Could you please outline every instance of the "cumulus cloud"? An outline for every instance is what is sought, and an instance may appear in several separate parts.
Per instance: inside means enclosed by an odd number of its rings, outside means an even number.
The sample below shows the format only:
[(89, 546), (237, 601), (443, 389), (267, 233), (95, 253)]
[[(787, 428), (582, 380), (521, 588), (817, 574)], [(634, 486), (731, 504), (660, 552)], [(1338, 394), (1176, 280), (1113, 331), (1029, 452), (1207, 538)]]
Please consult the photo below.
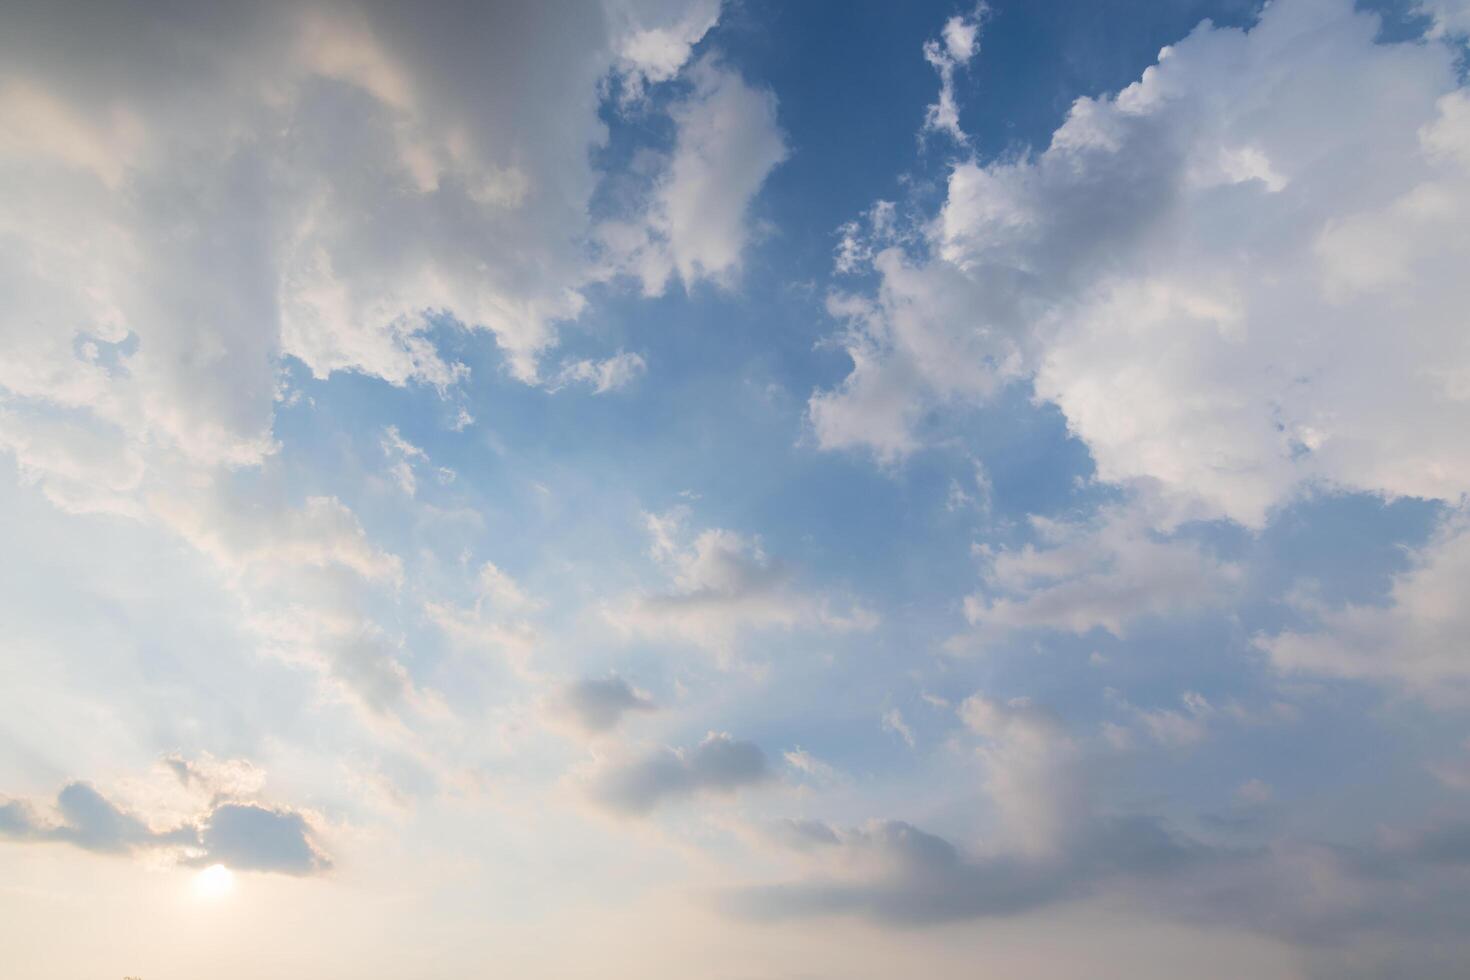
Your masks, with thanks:
[[(326, 495), (287, 504), (234, 473), (266, 465), (276, 451), (275, 412), (293, 358), (318, 378), (349, 370), (395, 385), (454, 386), (468, 373), (435, 339), (442, 330), (480, 331), (499, 348), (509, 373), (528, 384), (584, 383), (606, 392), (630, 382), (643, 368), (637, 354), (580, 362), (547, 379), (541, 362), (585, 304), (582, 289), (601, 275), (587, 253), (595, 222), (588, 207), (600, 178), (590, 152), (607, 138), (599, 110), (611, 72), (652, 82), (673, 78), (720, 13), (711, 0), (608, 0), (606, 9), (556, 1), (455, 6), (426, 19), (389, 5), (348, 2), (210, 9), (162, 19), (144, 3), (124, 2), (82, 16), (41, 2), (14, 5), (0, 44), (0, 292), (0, 447), (56, 505), (72, 511), (106, 511), (158, 523), (207, 554), (242, 600), (247, 627), (271, 653), (319, 668), (329, 684), (380, 715), (427, 703), (402, 664), (401, 641), (374, 612), (403, 576), (401, 561), (374, 546), (346, 505)], [(425, 452), (390, 426), (381, 440), (392, 478), (411, 495), (433, 468)], [(694, 85), (717, 106), (738, 106), (740, 93), (715, 80)], [(693, 114), (686, 119), (694, 158), (708, 145)], [(675, 179), (683, 206), (697, 207), (700, 190)], [(710, 270), (724, 259), (694, 247)], [(738, 137), (713, 149), (738, 156)]]
[(669, 108), (676, 126), (675, 143), (665, 169), (660, 173), (642, 213), (628, 219), (603, 222), (597, 232), (606, 257), (608, 275), (627, 274), (640, 279), (645, 295), (660, 295), (675, 274), (686, 288), (705, 280), (727, 288), (733, 285), (741, 266), (742, 255), (753, 234), (748, 209), (770, 172), (789, 154), (777, 122), (776, 99), (771, 92), (750, 86), (739, 73), (708, 55), (688, 69), (693, 90)]
[[(491, 333), (520, 378), (535, 380), (539, 353), (555, 342), (554, 326), (581, 308), (578, 240), (588, 226), (586, 204), (595, 182), (585, 150), (601, 138), (596, 87), (611, 63), (599, 21), (576, 5), (497, 5), (424, 20), (365, 5), (264, 6), (161, 20), (135, 4), (110, 5), (106, 16), (81, 18), (45, 4), (22, 4), (12, 19), (0, 131), (38, 135), (0, 140), (7, 193), (0, 208), (8, 296), (3, 383), (12, 396), (85, 411), (139, 439), (163, 440), (202, 462), (249, 463), (269, 451), (275, 368), (281, 356), (297, 356), (319, 376), (354, 369), (396, 383), (452, 384), (465, 369), (444, 359), (426, 336), (436, 315)], [(117, 350), (124, 372), (74, 355), (77, 336)], [(508, 93), (536, 92), (534, 105)]]
[(764, 751), (751, 742), (737, 740), (724, 733), (712, 733), (692, 749), (659, 748), (632, 760), (610, 764), (594, 775), (590, 787), (592, 798), (601, 805), (613, 811), (629, 814), (645, 814), (667, 800), (684, 798), (699, 794), (730, 794), (741, 788), (761, 783), (772, 776)]
[(642, 98), (647, 84), (665, 82), (675, 78), (691, 56), (693, 48), (719, 21), (721, 0), (613, 0), (606, 5), (613, 26), (614, 48), (618, 57), (618, 68), (624, 78), (624, 102), (635, 102)]
[(990, 162), (963, 160), (950, 173), (946, 198), (917, 249), (889, 247), (871, 260), (881, 282), (875, 296), (833, 296), (830, 308), (849, 325), (839, 340), (854, 360), (843, 384), (812, 396), (810, 414), (815, 436), (827, 448), (863, 447), (890, 461), (917, 449), (916, 422), (932, 406), (983, 401), (1005, 383), (1029, 379), (1040, 398), (1057, 404), (1109, 483), (1148, 482), (1179, 511), (1257, 526), (1305, 483), (1452, 500), (1470, 487), (1470, 457), (1464, 449), (1470, 352), (1464, 341), (1461, 270), (1469, 253), (1470, 164), (1467, 99), (1456, 78), (1453, 49), (1440, 43), (1377, 44), (1377, 18), (1344, 0), (1271, 3), (1249, 31), (1203, 24), (1116, 95), (1079, 99), (1041, 152)]
[(198, 841), (196, 828), (184, 827), (168, 830), (154, 830), (137, 817), (117, 807), (87, 783), (75, 782), (67, 785), (58, 793), (55, 804), (60, 821), (49, 823), (38, 817), (27, 803), (11, 800), (0, 811), (0, 831), (14, 839), (64, 842), (88, 850), (106, 853), (124, 852), (138, 847), (184, 845)]
[(636, 690), (622, 677), (612, 676), (605, 678), (580, 679), (565, 685), (556, 700), (555, 707), (559, 714), (566, 716), (583, 731), (590, 734), (599, 734), (615, 729), (629, 712), (647, 712), (656, 710), (656, 705), (650, 698)]
[[(712, 0), (608, 0), (607, 10), (575, 3), (520, 2), (458, 6), (426, 19), (380, 3), (313, 3), (202, 10), (163, 19), (144, 3), (125, 2), (85, 15), (29, 1), (10, 8), (0, 48), (0, 286), (8, 300), (0, 321), (0, 445), (59, 507), (149, 516), (151, 485), (203, 485), (225, 469), (259, 465), (278, 449), (272, 430), (283, 368), (294, 358), (320, 379), (341, 371), (446, 389), (468, 373), (435, 342), (441, 329), (483, 331), (499, 348), (512, 375), (528, 383), (546, 383), (540, 362), (557, 343), (558, 325), (580, 315), (583, 288), (599, 276), (586, 248), (594, 227), (588, 204), (600, 178), (589, 152), (607, 138), (598, 110), (610, 71), (666, 80), (720, 14)], [(636, 354), (573, 366), (568, 377), (611, 391), (638, 373)], [(411, 491), (421, 459), (402, 440), (391, 447), (395, 478)]]
[(645, 514), (645, 523), (651, 539), (650, 555), (669, 573), (669, 589), (627, 597), (604, 608), (610, 623), (628, 633), (666, 637), (701, 646), (725, 658), (733, 656), (737, 641), (744, 632), (775, 629), (868, 630), (876, 625), (876, 615), (858, 605), (840, 602), (832, 596), (802, 592), (789, 569), (766, 554), (760, 541), (726, 529), (710, 528), (692, 534), (688, 529), (688, 508), (678, 508), (662, 514)]
[[(87, 782), (71, 782), (61, 789), (48, 813), (28, 801), (12, 799), (0, 806), (0, 838), (18, 842), (66, 843), (96, 853), (117, 854), (154, 851), (193, 867), (221, 863), (235, 870), (273, 872), (303, 876), (328, 870), (332, 862), (318, 849), (311, 821), (302, 812), (232, 798), (225, 785), (212, 780), (211, 801), (202, 812), (169, 826), (159, 827), (145, 817), (109, 799)], [(169, 759), (171, 770), (193, 774), (195, 769), (184, 759)]]
[(300, 813), (255, 805), (230, 803), (221, 805), (211, 811), (199, 834), (204, 853), (191, 862), (200, 865), (219, 863), (235, 869), (267, 871), (289, 874), (306, 874), (325, 870), (331, 863), (313, 847), (309, 825)]

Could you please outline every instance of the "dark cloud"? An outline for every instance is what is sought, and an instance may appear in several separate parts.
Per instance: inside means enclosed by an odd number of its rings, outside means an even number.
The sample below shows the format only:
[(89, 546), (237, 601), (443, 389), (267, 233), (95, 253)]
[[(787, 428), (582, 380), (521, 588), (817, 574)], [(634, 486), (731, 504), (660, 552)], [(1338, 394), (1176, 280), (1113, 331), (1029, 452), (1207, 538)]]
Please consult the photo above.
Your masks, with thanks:
[(687, 796), (702, 792), (731, 792), (743, 786), (759, 783), (771, 777), (765, 754), (753, 743), (735, 740), (724, 734), (711, 734), (694, 749), (682, 751), (661, 748), (633, 761), (607, 770), (595, 781), (593, 796), (608, 808), (629, 813), (646, 813), (666, 799)]
[(603, 679), (583, 679), (567, 684), (561, 695), (559, 704), (560, 710), (586, 732), (600, 733), (614, 729), (628, 712), (643, 712), (655, 710), (656, 706), (650, 699), (637, 692), (622, 678), (614, 676)]
[(234, 869), (268, 871), (297, 875), (304, 875), (325, 870), (332, 864), (314, 848), (309, 827), (301, 814), (287, 810), (278, 810), (250, 804), (224, 804), (214, 809), (201, 833), (205, 855), (192, 863), (201, 864), (221, 863)]
[(855, 913), (893, 926), (919, 926), (960, 919), (1012, 915), (1090, 892), (1098, 882), (1113, 876), (1151, 875), (1218, 856), (1208, 848), (1181, 839), (1152, 818), (1120, 817), (1101, 820), (1063, 851), (1042, 857), (1002, 854), (968, 858), (947, 840), (901, 821), (879, 821), (843, 832), (819, 821), (790, 821), (778, 838), (806, 853), (828, 850), (841, 870), (796, 882), (752, 888), (732, 893), (728, 904), (738, 913), (759, 918)]
[(1269, 936), (1303, 950), (1306, 976), (1363, 979), (1383, 977), (1461, 978), (1470, 947), (1464, 933), (1463, 910), (1470, 901), (1470, 821), (1452, 819), (1354, 846), (1283, 842), (1264, 847), (1226, 848), (1188, 838), (1151, 816), (1096, 817), (1061, 849), (1041, 857), (1009, 852), (969, 856), (944, 839), (901, 821), (882, 821), (843, 831), (820, 821), (784, 821), (768, 827), (766, 837), (796, 852), (812, 870), (798, 880), (726, 892), (723, 905), (734, 914), (759, 920), (854, 915), (894, 928), (916, 928), (963, 920), (1021, 914), (1072, 899), (1105, 894), (1123, 899), (1137, 912), (1211, 928), (1234, 928)]
[(139, 847), (198, 845), (198, 835), (194, 828), (186, 825), (164, 832), (154, 831), (137, 817), (117, 807), (90, 785), (82, 782), (67, 784), (58, 794), (55, 807), (62, 817), (61, 823), (49, 823), (41, 819), (32, 807), (22, 801), (14, 800), (0, 808), (0, 836), (14, 840), (63, 842), (91, 851), (103, 853), (122, 853)]
[[(315, 847), (309, 825), (301, 813), (240, 802), (218, 803), (203, 817), (163, 831), (154, 830), (142, 818), (116, 805), (87, 783), (72, 782), (59, 791), (55, 804), (60, 821), (44, 819), (30, 803), (14, 799), (0, 806), (0, 840), (64, 843), (97, 853), (121, 854), (143, 850), (175, 850), (188, 866), (224, 864), (235, 870), (257, 870), (301, 875), (324, 871), (332, 865)], [(187, 762), (171, 759), (165, 761), (176, 774), (190, 772)]]

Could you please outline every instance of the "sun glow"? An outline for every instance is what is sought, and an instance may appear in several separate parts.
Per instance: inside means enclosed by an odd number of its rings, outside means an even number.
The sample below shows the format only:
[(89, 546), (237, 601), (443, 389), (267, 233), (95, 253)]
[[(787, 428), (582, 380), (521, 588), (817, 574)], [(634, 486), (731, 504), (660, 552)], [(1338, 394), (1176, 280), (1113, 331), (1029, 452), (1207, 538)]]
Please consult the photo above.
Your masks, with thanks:
[(216, 864), (205, 868), (196, 874), (193, 884), (195, 896), (201, 899), (217, 900), (226, 896), (234, 889), (234, 874), (224, 865)]

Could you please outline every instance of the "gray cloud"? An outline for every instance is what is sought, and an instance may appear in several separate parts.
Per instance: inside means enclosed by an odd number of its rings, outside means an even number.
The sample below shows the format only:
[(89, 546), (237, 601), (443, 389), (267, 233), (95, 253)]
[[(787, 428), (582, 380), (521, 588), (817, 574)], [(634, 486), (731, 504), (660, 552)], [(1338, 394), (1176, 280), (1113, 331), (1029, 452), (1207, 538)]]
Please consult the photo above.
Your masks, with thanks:
[(63, 821), (59, 823), (48, 823), (39, 818), (34, 809), (23, 801), (13, 800), (0, 809), (0, 836), (16, 840), (64, 842), (92, 852), (121, 853), (140, 847), (157, 846), (186, 846), (198, 843), (198, 834), (188, 825), (164, 832), (154, 831), (137, 817), (117, 807), (86, 782), (74, 782), (67, 785), (57, 794), (56, 808)]
[(563, 690), (557, 705), (560, 713), (568, 717), (579, 727), (588, 733), (600, 733), (614, 729), (628, 712), (644, 712), (656, 710), (656, 706), (652, 700), (636, 691), (622, 677), (613, 676), (602, 679), (581, 679), (568, 684)]
[(1220, 856), (1214, 850), (1178, 836), (1152, 817), (1126, 816), (1099, 820), (1064, 851), (1039, 858), (1000, 853), (977, 857), (964, 856), (951, 842), (902, 821), (875, 821), (861, 828), (843, 831), (817, 821), (791, 822), (777, 838), (796, 850), (816, 857), (828, 870), (799, 881), (734, 891), (727, 896), (728, 906), (739, 914), (759, 918), (843, 914), (856, 914), (892, 926), (911, 927), (969, 918), (1013, 915), (1088, 893), (1108, 877), (1157, 874)]
[(810, 871), (791, 881), (726, 891), (721, 902), (731, 915), (762, 920), (854, 915), (887, 927), (904, 929), (1027, 913), (1065, 901), (1101, 895), (1122, 899), (1133, 911), (1210, 928), (1240, 928), (1285, 942), (1302, 951), (1306, 977), (1459, 977), (1470, 949), (1463, 936), (1463, 910), (1470, 897), (1470, 819), (1447, 820), (1406, 831), (1388, 832), (1374, 842), (1339, 845), (1283, 840), (1266, 846), (1224, 847), (1183, 835), (1152, 815), (1096, 817), (1061, 850), (1045, 856), (999, 851), (969, 855), (945, 839), (901, 821), (877, 821), (846, 831), (820, 821), (788, 820), (770, 826), (764, 838), (786, 849)]
[(301, 813), (248, 804), (224, 804), (214, 809), (200, 834), (206, 854), (192, 863), (204, 865), (220, 862), (232, 868), (276, 872), (297, 875), (309, 874), (330, 868), (331, 862), (316, 850), (311, 841), (310, 829)]
[[(325, 871), (332, 863), (315, 846), (311, 829), (302, 813), (250, 803), (220, 802), (202, 816), (165, 830), (154, 830), (142, 817), (115, 804), (86, 782), (71, 782), (58, 793), (54, 806), (59, 820), (46, 819), (28, 801), (12, 800), (0, 806), (0, 838), (18, 842), (63, 843), (96, 853), (121, 854), (147, 850), (176, 851), (181, 861), (193, 867), (220, 863), (236, 870), (266, 871), (300, 875)], [(171, 758), (165, 762), (174, 773), (189, 772), (187, 763)]]
[(736, 740), (725, 734), (712, 733), (692, 750), (658, 749), (630, 762), (609, 768), (597, 777), (592, 788), (593, 798), (612, 810), (636, 814), (647, 813), (666, 799), (690, 796), (702, 792), (728, 792), (767, 780), (771, 775), (764, 752), (753, 743)]

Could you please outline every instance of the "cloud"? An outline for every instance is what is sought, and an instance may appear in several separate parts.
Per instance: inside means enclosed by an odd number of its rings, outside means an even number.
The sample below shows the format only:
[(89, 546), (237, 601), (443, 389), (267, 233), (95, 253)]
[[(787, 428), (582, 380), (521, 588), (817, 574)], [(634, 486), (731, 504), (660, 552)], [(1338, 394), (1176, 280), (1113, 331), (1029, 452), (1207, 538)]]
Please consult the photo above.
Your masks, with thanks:
[(908, 823), (886, 819), (846, 830), (818, 821), (789, 821), (775, 825), (765, 838), (786, 850), (805, 874), (779, 883), (726, 889), (724, 907), (736, 915), (758, 919), (799, 919), (822, 916), (858, 916), (885, 927), (906, 929), (966, 920), (1014, 916), (1093, 896), (1160, 919), (1209, 927), (1243, 929), (1291, 944), (1307, 976), (1454, 976), (1465, 952), (1459, 913), (1470, 883), (1470, 827), (1452, 820), (1394, 832), (1375, 842), (1333, 846), (1286, 840), (1255, 848), (1223, 848), (1187, 838), (1152, 816), (1102, 817), (1064, 851), (1042, 859), (993, 851), (971, 852)]
[(645, 814), (665, 801), (701, 794), (729, 794), (740, 788), (758, 784), (772, 777), (763, 751), (753, 743), (736, 740), (724, 733), (711, 733), (693, 749), (684, 750), (660, 748), (627, 762), (607, 766), (594, 776), (590, 788), (593, 799), (610, 810), (628, 814)]
[(846, 222), (837, 230), (840, 237), (834, 257), (834, 272), (840, 275), (849, 275), (864, 271), (874, 258), (875, 250), (886, 244), (892, 244), (896, 235), (896, 206), (894, 202), (879, 200), (861, 218)]
[(1093, 819), (1093, 787), (1084, 765), (1084, 751), (1055, 712), (1024, 697), (1001, 700), (977, 691), (960, 704), (956, 712), (969, 730), (984, 740), (975, 752), (984, 769), (985, 789), (996, 817), (999, 837), (1020, 853), (1042, 856), (1064, 852), (1077, 838), (1085, 836)]
[(401, 559), (374, 546), (354, 513), (336, 497), (309, 497), (297, 508), (278, 501), (269, 506), (222, 495), (196, 497), (157, 498), (155, 512), (196, 549), (214, 560), (225, 571), (238, 579), (270, 579), (294, 569), (341, 569), (367, 581), (397, 586), (404, 579)]
[(577, 680), (565, 685), (556, 701), (555, 706), (559, 713), (569, 718), (583, 731), (590, 734), (599, 734), (616, 728), (627, 713), (634, 712), (651, 712), (657, 707), (651, 699), (634, 689), (622, 677), (613, 676), (605, 678)]
[[(10, 36), (45, 37), (47, 56), (18, 41), (4, 51), (10, 74), (1, 128), (41, 127), (37, 140), (5, 142), (7, 278), (13, 286), (3, 383), (15, 395), (85, 409), (126, 429), (168, 440), (200, 461), (250, 463), (269, 450), (275, 364), (282, 355), (298, 357), (319, 376), (354, 369), (395, 383), (451, 384), (464, 370), (442, 358), (426, 336), (433, 310), (493, 333), (519, 377), (534, 380), (538, 353), (555, 342), (553, 324), (579, 311), (577, 237), (588, 225), (585, 206), (595, 180), (584, 150), (602, 137), (595, 111), (603, 40), (580, 10), (537, 4), (529, 17), (506, 4), (431, 20), (404, 18), (384, 8), (314, 4), (221, 12), (162, 22), (124, 3), (98, 18), (73, 18), (40, 4), (22, 8)], [(73, 357), (75, 331), (112, 343), (131, 340), (126, 372), (109, 372)], [(497, 94), (512, 90), (537, 92), (535, 110)], [(186, 47), (198, 56), (185, 60), (171, 54)]]
[(441, 484), (452, 482), (456, 475), (453, 470), (443, 467), (434, 467), (426, 451), (403, 438), (396, 426), (389, 425), (384, 429), (380, 442), (381, 447), (389, 463), (391, 476), (408, 497), (416, 496), (418, 486), (417, 466), (430, 469)]
[[(727, 910), (756, 920), (855, 915), (887, 927), (912, 928), (970, 919), (1013, 916), (1093, 896), (1124, 904), (1136, 913), (1188, 923), (1241, 928), (1290, 943), (1311, 963), (1311, 976), (1374, 975), (1368, 964), (1396, 964), (1409, 975), (1454, 975), (1407, 967), (1422, 960), (1424, 943), (1458, 943), (1458, 911), (1470, 890), (1470, 834), (1462, 821), (1440, 818), (1417, 826), (1381, 829), (1376, 839), (1328, 845), (1296, 836), (1243, 846), (1191, 836), (1156, 814), (1115, 812), (1100, 806), (1094, 748), (1069, 731), (1055, 712), (1026, 698), (1002, 700), (977, 692), (957, 709), (968, 730), (979, 737), (985, 796), (999, 821), (978, 831), (976, 843), (966, 847), (901, 820), (874, 820), (850, 829), (811, 819), (766, 822), (755, 840), (775, 845), (796, 868), (777, 883), (728, 888), (722, 893)], [(1239, 805), (1260, 806), (1272, 799), (1271, 787), (1250, 779), (1235, 792)]]
[(610, 623), (631, 634), (667, 637), (709, 649), (726, 660), (734, 655), (736, 643), (744, 632), (777, 629), (809, 629), (841, 632), (871, 630), (876, 624), (876, 615), (856, 604), (842, 605), (832, 596), (804, 592), (794, 583), (792, 571), (766, 554), (760, 541), (726, 529), (709, 528), (692, 535), (687, 529), (688, 508), (678, 508), (662, 514), (645, 514), (645, 522), (652, 540), (650, 554), (668, 573), (672, 581), (667, 591), (639, 594), (612, 603), (603, 610)]
[(213, 809), (199, 833), (205, 853), (192, 862), (202, 866), (221, 862), (232, 869), (266, 871), (297, 875), (316, 873), (327, 869), (332, 865), (312, 846), (309, 828), (302, 814), (250, 804), (225, 804)]
[(435, 709), (435, 698), (417, 687), (403, 664), (401, 640), (382, 625), (376, 610), (396, 599), (405, 577), (401, 559), (374, 546), (355, 514), (336, 497), (309, 497), (299, 506), (277, 499), (262, 500), (218, 488), (195, 489), (184, 487), (150, 498), (151, 517), (212, 561), (241, 607), (240, 625), (266, 655), (315, 670), (330, 690), (363, 708), (367, 718), (393, 718), (406, 709)]
[(1470, 3), (1465, 0), (1420, 0), (1416, 5), (1418, 10), (1429, 15), (1433, 20), (1432, 36), (1461, 36), (1470, 34)]
[(1002, 549), (980, 546), (985, 591), (965, 598), (965, 613), (977, 633), (960, 644), (1017, 629), (1044, 628), (1083, 634), (1099, 628), (1121, 638), (1131, 622), (1147, 616), (1176, 615), (1223, 605), (1233, 595), (1240, 572), (1235, 565), (1219, 560), (1194, 541), (1153, 531), (1148, 509), (1126, 505), (1106, 508), (1091, 521), (1072, 523), (1033, 516), (1030, 522), (1040, 543)]
[(643, 97), (647, 85), (672, 80), (690, 59), (693, 47), (719, 22), (721, 0), (698, 0), (692, 3), (681, 0), (617, 0), (606, 5), (614, 28), (614, 45), (625, 84), (623, 96), (625, 102), (635, 102)]
[(444, 601), (431, 600), (424, 604), (424, 615), (456, 644), (469, 649), (496, 651), (508, 657), (514, 667), (523, 672), (529, 670), (529, 660), (541, 637), (532, 618), (545, 607), (542, 600), (526, 591), (517, 580), (492, 562), (482, 564), (474, 580), (475, 590), (473, 603), (468, 608)]
[(1254, 528), (1307, 483), (1453, 501), (1470, 487), (1470, 457), (1459, 434), (1469, 425), (1460, 271), (1470, 253), (1470, 164), (1467, 97), (1457, 86), (1451, 47), (1437, 43), (1377, 44), (1377, 19), (1346, 0), (1271, 3), (1249, 31), (1203, 25), (1164, 52), (1139, 81), (1112, 96), (1078, 99), (1043, 151), (994, 161), (961, 160), (950, 173), (945, 201), (926, 229), (921, 249), (883, 248), (871, 262), (881, 281), (874, 296), (833, 296), (831, 309), (848, 324), (838, 339), (854, 362), (840, 386), (813, 394), (809, 416), (820, 446), (864, 448), (891, 462), (919, 447), (915, 423), (930, 408), (982, 402), (1004, 384), (1026, 381), (1064, 413), (1070, 430), (1087, 445), (1104, 482), (1149, 482), (1177, 513), (1229, 518)]
[(939, 39), (927, 41), (923, 49), (924, 58), (939, 74), (941, 85), (938, 101), (927, 108), (923, 126), (924, 130), (948, 133), (956, 142), (965, 143), (969, 139), (959, 125), (958, 107), (954, 91), (954, 76), (956, 71), (965, 67), (975, 57), (979, 50), (981, 20), (988, 9), (982, 2), (971, 14), (951, 16), (946, 22)]
[(62, 820), (56, 823), (47, 823), (38, 818), (27, 804), (17, 801), (8, 802), (3, 809), (4, 817), (0, 821), (0, 831), (13, 839), (64, 842), (91, 851), (106, 853), (121, 853), (140, 847), (183, 846), (197, 841), (197, 833), (193, 828), (183, 827), (165, 831), (155, 831), (137, 817), (115, 806), (89, 784), (74, 781), (58, 792), (55, 807)]
[(820, 785), (831, 785), (839, 782), (845, 777), (838, 769), (800, 746), (782, 753), (782, 757), (788, 766), (811, 782)]
[[(632, 72), (645, 79), (673, 77), (720, 12), (712, 0), (608, 0), (607, 10), (561, 0), (457, 6), (425, 19), (382, 4), (314, 2), (195, 12), (193, 16), (160, 19), (142, 0), (128, 0), (86, 18), (40, 3), (15, 8), (0, 49), (6, 69), (0, 97), (0, 289), (8, 298), (0, 323), (0, 443), (57, 504), (69, 509), (141, 514), (146, 472), (163, 482), (209, 478), (192, 470), (257, 466), (279, 449), (272, 433), (282, 370), (293, 358), (319, 379), (343, 371), (446, 390), (469, 372), (437, 343), (442, 329), (478, 330), (493, 340), (510, 372), (525, 383), (543, 384), (541, 360), (587, 303), (581, 291), (600, 276), (586, 249), (595, 227), (589, 205), (600, 178), (590, 152), (607, 139), (599, 111), (609, 73)], [(590, 381), (606, 391), (632, 376), (635, 354), (589, 363)]]
[(760, 919), (852, 914), (894, 927), (913, 927), (966, 919), (1014, 915), (1091, 893), (1111, 878), (1125, 876), (1155, 877), (1208, 857), (1204, 849), (1180, 839), (1154, 820), (1139, 817), (1109, 819), (1092, 827), (1092, 836), (1063, 856), (1043, 861), (1004, 855), (968, 856), (947, 840), (902, 821), (876, 821), (845, 831), (819, 822), (803, 822), (786, 840), (811, 859), (812, 876), (781, 884), (732, 890), (726, 894), (727, 907), (739, 914)]
[(884, 712), (880, 720), (882, 729), (887, 732), (893, 733), (899, 736), (910, 749), (914, 748), (917, 741), (912, 730), (905, 721), (900, 710), (895, 707)]
[(742, 255), (753, 234), (748, 213), (752, 202), (771, 171), (789, 155), (777, 122), (776, 99), (771, 92), (752, 87), (736, 72), (708, 55), (687, 70), (694, 90), (669, 108), (676, 127), (675, 144), (666, 168), (660, 174), (642, 213), (629, 220), (604, 222), (597, 231), (608, 263), (606, 275), (627, 274), (640, 279), (645, 295), (660, 295), (675, 274), (687, 289), (704, 280), (726, 288), (733, 286), (741, 266)]
[[(18, 842), (65, 843), (95, 853), (116, 854), (156, 851), (187, 865), (201, 867), (219, 863), (239, 871), (260, 871), (299, 875), (320, 873), (332, 867), (329, 859), (317, 848), (313, 826), (301, 812), (231, 799), (221, 784), (214, 785), (213, 800), (200, 814), (162, 829), (112, 801), (88, 783), (72, 781), (58, 792), (51, 818), (26, 801), (12, 800), (0, 806), (0, 838)], [(171, 758), (168, 762), (172, 771), (196, 772), (186, 760)], [(206, 760), (206, 769), (215, 768)]]
[(611, 357), (598, 361), (584, 359), (565, 364), (557, 374), (556, 387), (578, 383), (589, 385), (595, 394), (603, 394), (627, 387), (646, 372), (646, 363), (640, 354), (620, 351)]
[(1257, 637), (1256, 642), (1270, 657), (1272, 665), (1284, 672), (1387, 681), (1399, 684), (1430, 700), (1459, 703), (1470, 693), (1470, 663), (1466, 657), (1466, 639), (1470, 634), (1470, 609), (1464, 599), (1464, 584), (1470, 574), (1470, 520), (1462, 510), (1451, 512), (1442, 522), (1430, 542), (1412, 555), (1413, 566), (1395, 577), (1385, 604), (1353, 604), (1329, 609), (1310, 602), (1301, 604), (1312, 625)]

